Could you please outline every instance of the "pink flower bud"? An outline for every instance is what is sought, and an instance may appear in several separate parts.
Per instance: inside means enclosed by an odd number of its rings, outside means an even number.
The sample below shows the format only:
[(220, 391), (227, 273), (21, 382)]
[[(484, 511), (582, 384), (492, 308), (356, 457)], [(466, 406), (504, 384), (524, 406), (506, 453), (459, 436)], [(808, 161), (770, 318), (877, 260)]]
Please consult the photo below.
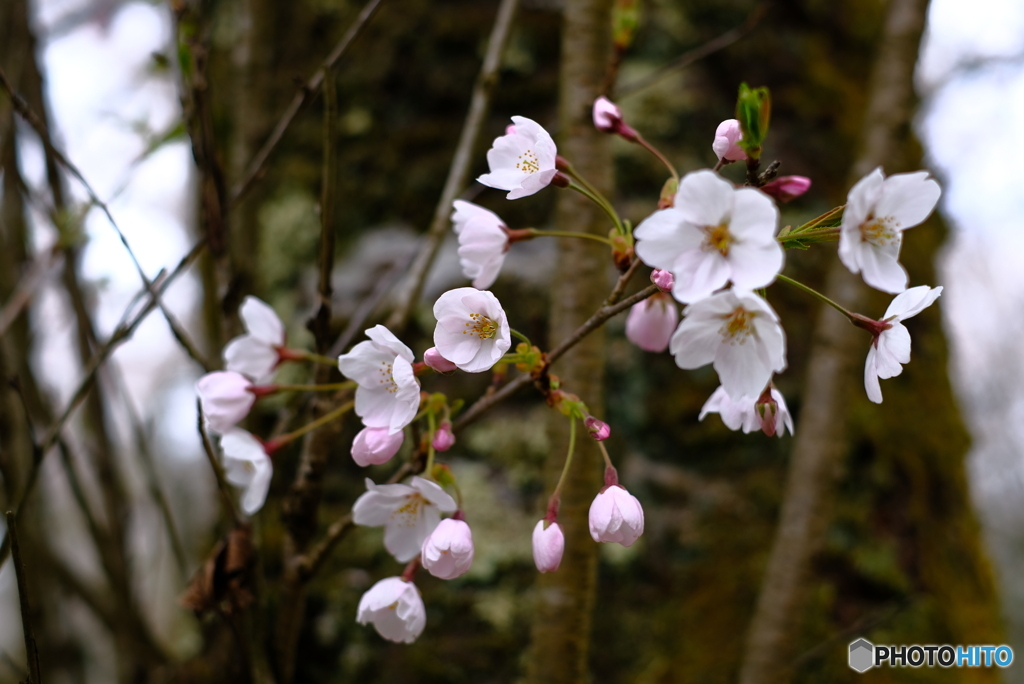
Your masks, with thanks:
[(470, 527), (465, 521), (453, 518), (449, 518), (441, 521), (423, 543), (421, 558), (422, 566), (436, 577), (447, 580), (456, 578), (469, 570), (474, 556), (474, 546)]
[(351, 452), (353, 460), (359, 465), (365, 467), (372, 464), (382, 464), (388, 462), (399, 450), (404, 440), (404, 434), (400, 431), (389, 435), (389, 428), (376, 428), (366, 427), (358, 433), (353, 442)]
[(717, 127), (712, 147), (719, 160), (733, 161), (746, 160), (748, 156), (737, 143), (743, 138), (739, 120), (730, 119), (723, 122)]
[(424, 352), (423, 358), (425, 364), (434, 370), (441, 373), (449, 373), (456, 370), (457, 366), (443, 357), (435, 347), (431, 347)]
[(252, 384), (246, 377), (236, 372), (227, 371), (209, 373), (198, 380), (195, 387), (198, 395), (203, 413), (211, 430), (221, 434), (225, 433), (247, 416), (257, 398), (251, 390)]
[(670, 271), (659, 269), (654, 269), (651, 274), (650, 278), (652, 283), (658, 286), (659, 289), (663, 292), (671, 292), (674, 285), (674, 276)]
[(629, 548), (642, 534), (644, 529), (644, 514), (639, 501), (620, 485), (613, 485), (605, 488), (594, 500), (589, 510), (589, 527), (593, 539), (598, 542), (615, 542)]
[(590, 433), (593, 438), (597, 441), (603, 441), (609, 438), (610, 434), (610, 425), (593, 416), (586, 416), (584, 423), (586, 428)]
[(638, 136), (635, 130), (625, 124), (620, 108), (602, 95), (594, 102), (592, 115), (595, 127), (601, 131), (618, 135), (631, 142), (636, 140)]
[(629, 340), (645, 351), (660, 353), (667, 349), (678, 322), (678, 310), (675, 303), (670, 296), (664, 293), (657, 293), (651, 297), (634, 305), (631, 309), (626, 322), (626, 335)]
[(805, 193), (811, 186), (811, 180), (806, 177), (793, 175), (780, 177), (761, 187), (762, 191), (783, 203), (788, 202)]
[(442, 421), (440, 425), (434, 434), (432, 444), (435, 450), (440, 451), (446, 451), (452, 447), (456, 441), (452, 429), (452, 424), (448, 421)]
[(534, 529), (532, 538), (533, 554), (536, 566), (539, 572), (543, 573), (556, 571), (560, 564), (564, 550), (564, 535), (558, 523), (539, 520)]
[(755, 412), (763, 432), (769, 437), (778, 433), (780, 437), (784, 434), (787, 428), (793, 434), (793, 423), (784, 399), (780, 392), (776, 389), (769, 387), (764, 391), (755, 404)]

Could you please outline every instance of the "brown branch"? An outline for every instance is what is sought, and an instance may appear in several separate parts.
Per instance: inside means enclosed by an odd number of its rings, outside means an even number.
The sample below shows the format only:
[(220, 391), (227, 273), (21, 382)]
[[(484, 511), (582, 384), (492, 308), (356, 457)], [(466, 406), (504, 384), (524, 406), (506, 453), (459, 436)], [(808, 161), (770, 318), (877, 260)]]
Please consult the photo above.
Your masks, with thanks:
[(217, 457), (205, 425), (201, 403), (198, 399), (196, 403), (197, 411), (197, 427), (206, 456), (213, 472), (224, 507), (232, 521), (232, 527), (237, 528), (244, 525), (245, 521), (237, 507), (223, 469)]
[(19, 281), (14, 291), (0, 310), (0, 336), (4, 335), (10, 326), (28, 306), (32, 298), (39, 290), (43, 280), (54, 266), (59, 263), (57, 255), (52, 253), (45, 253), (35, 261)]
[(395, 307), (385, 325), (393, 331), (400, 331), (404, 326), (421, 293), (422, 288), (440, 245), (447, 231), (453, 202), (467, 183), (473, 150), (480, 135), (489, 106), (492, 93), (498, 81), (501, 58), (505, 48), (519, 0), (502, 0), (491, 32), (485, 57), (473, 89), (470, 104), (444, 187), (422, 246), (410, 267), (406, 287), (397, 295)]
[(270, 136), (248, 166), (243, 178), (231, 189), (230, 200), (231, 206), (235, 205), (245, 194), (259, 177), (267, 161), (300, 111), (312, 101), (323, 84), (325, 73), (330, 73), (352, 43), (359, 35), (376, 12), (383, 0), (369, 0), (355, 20), (323, 63), (295, 96), (278, 122)]
[(620, 100), (655, 84), (673, 72), (685, 69), (700, 60), (737, 42), (752, 32), (768, 12), (771, 2), (761, 2), (748, 16), (744, 23), (697, 47), (688, 51), (669, 63), (661, 67), (652, 73), (617, 89), (617, 96)]
[(29, 684), (41, 684), (39, 656), (30, 620), (31, 611), (28, 593), (27, 576), (20, 550), (16, 528), (16, 517), (14, 512), (8, 510), (6, 514), (7, 528), (7, 538), (11, 540), (11, 551), (15, 568), (24, 638), (29, 671)]

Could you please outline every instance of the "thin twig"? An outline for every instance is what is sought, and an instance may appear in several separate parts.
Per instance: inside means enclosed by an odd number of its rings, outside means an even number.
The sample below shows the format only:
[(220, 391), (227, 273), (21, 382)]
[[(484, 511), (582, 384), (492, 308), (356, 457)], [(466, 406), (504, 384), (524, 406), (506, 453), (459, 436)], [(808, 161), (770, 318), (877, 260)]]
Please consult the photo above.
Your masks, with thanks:
[(750, 33), (765, 16), (771, 2), (763, 2), (754, 9), (743, 24), (728, 31), (696, 48), (688, 51), (669, 63), (644, 77), (617, 89), (617, 95), (620, 100), (641, 90), (653, 85), (673, 72), (684, 69), (704, 58), (735, 43)]
[(423, 244), (410, 267), (406, 286), (399, 293), (394, 310), (387, 320), (386, 326), (395, 332), (403, 328), (420, 295), (422, 288), (440, 245), (448, 229), (452, 204), (459, 192), (467, 183), (473, 150), (479, 137), (490, 103), (492, 93), (498, 81), (501, 58), (505, 48), (519, 0), (502, 0), (491, 32), (485, 57), (473, 89), (470, 105), (446, 180)]
[(29, 671), (29, 684), (41, 684), (39, 656), (30, 620), (31, 611), (28, 594), (27, 576), (20, 550), (16, 528), (16, 517), (14, 511), (7, 511), (6, 515), (7, 527), (7, 538), (11, 540), (11, 551), (15, 568), (24, 637)]
[(232, 520), (233, 527), (237, 528), (245, 523), (244, 519), (236, 505), (222, 467), (216, 456), (213, 446), (206, 429), (201, 403), (197, 399), (197, 429), (201, 437), (201, 441), (215, 478), (225, 508)]
[(248, 166), (243, 178), (231, 189), (230, 204), (235, 205), (244, 195), (260, 175), (269, 157), (280, 142), (289, 127), (303, 107), (313, 100), (323, 82), (325, 71), (330, 72), (352, 43), (359, 35), (376, 12), (382, 0), (370, 0), (363, 8), (361, 12), (323, 63), (323, 67), (318, 69), (295, 96), (278, 122), (270, 136)]
[[(47, 432), (34, 455), (27, 480), (13, 508), (17, 516), (32, 489), (37, 478), (43, 459), (56, 442), (65, 424), (87, 395), (94, 382), (99, 368), (123, 342), (130, 338), (141, 323), (156, 306), (156, 296), (163, 293), (176, 278), (182, 274), (201, 252), (205, 244), (205, 240), (200, 240), (181, 260), (174, 270), (160, 281), (154, 290), (144, 290), (134, 298), (125, 312), (120, 323), (105, 344), (98, 349), (89, 363), (84, 376), (62, 412)], [(0, 549), (0, 566), (5, 561), (10, 550), (9, 538), (6, 536)], [(137, 301), (148, 294), (149, 298), (144, 307), (133, 316), (131, 312), (135, 309)]]
[(31, 266), (19, 281), (14, 291), (0, 310), (0, 336), (4, 335), (9, 327), (27, 307), (33, 297), (39, 290), (42, 281), (59, 262), (59, 255), (47, 251), (36, 261)]
[[(41, 117), (36, 114), (22, 97), (15, 92), (2, 69), (0, 69), (0, 83), (9, 95), (15, 110), (36, 132), (42, 142), (46, 154), (80, 182), (90, 199), (91, 204), (99, 208), (115, 231), (130, 257), (138, 274), (148, 291), (156, 295), (156, 302), (164, 316), (176, 340), (184, 347), (188, 354), (200, 364), (208, 373), (213, 367), (205, 360), (182, 327), (166, 307), (153, 288), (153, 283), (147, 276), (125, 235), (113, 217), (107, 204), (103, 202), (78, 168), (55, 146), (46, 124)], [(56, 219), (53, 223), (59, 228)]]

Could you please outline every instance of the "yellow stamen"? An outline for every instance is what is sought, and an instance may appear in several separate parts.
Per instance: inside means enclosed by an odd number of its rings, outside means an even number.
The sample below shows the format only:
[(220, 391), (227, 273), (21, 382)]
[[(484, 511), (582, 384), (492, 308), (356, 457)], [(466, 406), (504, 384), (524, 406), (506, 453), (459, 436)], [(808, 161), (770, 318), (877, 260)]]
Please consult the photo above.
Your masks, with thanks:
[(539, 159), (535, 153), (530, 149), (519, 155), (519, 160), (516, 164), (516, 168), (524, 173), (531, 174), (540, 170)]
[(480, 340), (488, 339), (494, 336), (498, 329), (497, 323), (483, 314), (471, 313), (469, 315), (471, 320), (465, 323), (466, 330), (462, 333), (476, 335)]
[(753, 320), (758, 313), (746, 310), (742, 306), (735, 309), (725, 317), (725, 322), (718, 332), (731, 344), (744, 344), (747, 338), (753, 334)]
[(703, 230), (706, 236), (701, 247), (706, 251), (717, 251), (723, 256), (727, 256), (731, 245), (734, 239), (730, 232), (728, 223), (722, 223), (715, 226), (704, 226)]

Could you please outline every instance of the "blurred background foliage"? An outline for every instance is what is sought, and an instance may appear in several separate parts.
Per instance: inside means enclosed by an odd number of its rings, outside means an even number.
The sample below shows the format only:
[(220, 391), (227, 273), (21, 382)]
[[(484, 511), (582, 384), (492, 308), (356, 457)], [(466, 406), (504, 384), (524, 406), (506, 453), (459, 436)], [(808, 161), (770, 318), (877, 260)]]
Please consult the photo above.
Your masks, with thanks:
[[(734, 681), (775, 527), (792, 439), (731, 433), (715, 415), (697, 423), (700, 407), (718, 384), (712, 370), (680, 371), (669, 356), (645, 353), (625, 342), (621, 319), (609, 323), (606, 416), (614, 431), (609, 447), (629, 488), (645, 505), (647, 532), (634, 548), (603, 545), (590, 660), (593, 682), (713, 683)], [(861, 676), (846, 667), (846, 644), (860, 635), (879, 643), (1002, 643), (999, 608), (965, 484), (964, 459), (969, 443), (950, 390), (939, 311), (933, 307), (910, 322), (915, 358), (899, 379), (884, 384), (885, 405), (871, 405), (856, 382), (846, 403), (851, 428), (824, 549), (815, 562), (795, 682), (852, 681)], [(638, 34), (621, 67), (618, 82), (625, 117), (685, 172), (713, 165), (712, 132), (732, 112), (739, 82), (771, 88), (774, 113), (764, 159), (782, 161), (781, 173), (808, 175), (815, 183), (808, 194), (782, 209), (782, 224), (796, 225), (845, 201), (885, 6), (876, 0), (795, 0), (764, 5), (750, 0), (644, 0)], [(389, 644), (354, 620), (359, 597), (374, 581), (401, 570), (381, 546), (381, 530), (358, 528), (345, 539), (311, 586), (296, 675), (298, 682), (517, 682), (528, 646), (534, 578), (528, 536), (546, 501), (541, 475), (548, 448), (545, 407), (527, 390), (466, 431), (448, 456), (462, 486), (478, 549), (473, 571), (452, 583), (420, 578), (429, 621), (425, 634), (412, 646)], [(377, 285), (401, 273), (435, 210), (498, 3), (479, 0), (405, 0), (385, 3), (337, 70), (338, 116), (337, 255), (334, 333), (340, 332)], [(350, 0), (220, 0), (201, 5), (211, 43), (208, 89), (221, 160), (229, 178), (236, 179), (281, 112), (363, 6)], [(289, 131), (264, 174), (232, 217), (232, 250), (240, 250), (237, 296), (254, 293), (272, 304), (287, 322), (292, 343), (310, 342), (304, 323), (316, 303), (323, 103), (318, 98)], [(515, 114), (534, 118), (556, 135), (561, 0), (522, 0), (472, 174), (485, 171), (484, 151)], [(545, 340), (549, 277), (574, 265), (559, 262), (552, 243), (517, 244), (494, 289), (516, 327), (535, 340)], [(790, 368), (777, 381), (800, 427), (801, 393), (816, 304), (780, 284), (768, 293), (786, 328)], [(258, 599), (273, 623), (283, 538), (279, 504), (299, 460), (295, 449), (280, 454), (269, 503), (254, 523), (263, 578)], [(614, 203), (636, 224), (653, 210), (665, 171), (642, 149), (616, 140)], [(387, 466), (359, 469), (347, 455), (357, 426), (349, 420), (332, 456), (320, 519), (327, 522), (345, 514), (369, 477), (380, 483), (391, 471)], [(243, 681), (222, 624), (210, 618), (199, 626), (206, 639), (176, 655), (192, 659), (175, 681)], [(463, 195), (497, 212), (514, 228), (547, 225), (552, 219), (556, 189), (511, 204), (494, 191), (472, 186)], [(430, 304), (441, 290), (464, 283), (449, 243), (404, 338), (418, 355), (431, 344)], [(915, 284), (936, 282), (932, 261), (946, 233), (935, 216), (906, 236), (903, 259)], [(640, 90), (628, 89), (679, 55), (745, 22), (756, 12), (764, 12), (748, 36), (683, 70), (673, 71)], [(991, 670), (905, 669), (873, 671), (872, 682), (996, 681)], [(787, 273), (818, 287), (835, 250), (829, 245), (787, 254)], [(486, 389), (488, 377), (458, 375), (429, 379), (431, 389), (471, 399)], [(267, 434), (290, 400), (261, 401), (249, 428)], [(887, 174), (920, 168), (920, 150), (909, 131)], [(81, 664), (57, 655), (46, 658), (56, 681), (80, 681)], [(197, 563), (225, 528), (186, 541)], [(216, 358), (219, 332), (207, 329), (207, 357)], [(876, 294), (866, 315), (881, 315), (889, 298)], [(217, 294), (207, 289), (207, 323), (216, 318)], [(727, 167), (723, 174), (740, 183), (743, 169)], [(384, 304), (368, 323), (383, 320)]]

